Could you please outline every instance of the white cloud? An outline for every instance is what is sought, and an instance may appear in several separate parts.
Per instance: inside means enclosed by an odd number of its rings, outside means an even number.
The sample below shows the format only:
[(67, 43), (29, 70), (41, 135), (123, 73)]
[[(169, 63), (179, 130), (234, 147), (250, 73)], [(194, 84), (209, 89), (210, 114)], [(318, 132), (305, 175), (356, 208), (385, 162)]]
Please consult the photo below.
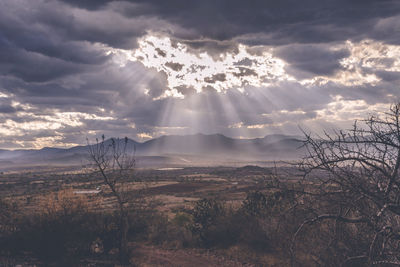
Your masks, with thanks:
[(238, 45), (238, 53), (230, 53), (220, 54), (218, 59), (205, 52), (197, 54), (193, 52), (183, 43), (179, 43), (173, 44), (169, 38), (152, 35), (147, 35), (139, 40), (139, 47), (135, 50), (131, 51), (118, 49), (109, 49), (107, 53), (114, 53), (114, 59), (116, 63), (122, 66), (129, 61), (139, 61), (149, 68), (155, 68), (157, 71), (167, 73), (168, 88), (161, 97), (175, 97), (184, 98), (184, 94), (179, 91), (179, 87), (192, 88), (198, 92), (202, 92), (203, 89), (210, 86), (219, 92), (223, 92), (232, 88), (241, 89), (248, 85), (256, 87), (266, 87), (283, 80), (294, 80), (284, 70), (285, 65), (284, 61), (272, 55), (272, 49), (268, 47), (262, 47), (262, 52), (258, 55), (252, 54), (248, 51), (248, 47), (244, 45)]
[[(232, 88), (236, 88), (243, 92), (246, 86), (259, 87), (268, 87), (283, 81), (296, 81), (294, 77), (288, 74), (285, 69), (287, 62), (273, 55), (274, 48), (266, 46), (257, 46), (257, 53), (251, 53), (256, 49), (239, 43), (237, 52), (227, 52), (219, 56), (211, 55), (206, 52), (198, 53), (193, 52), (187, 45), (179, 42), (173, 43), (169, 37), (149, 34), (139, 39), (139, 47), (134, 50), (113, 49), (105, 47), (108, 54), (113, 54), (114, 61), (120, 66), (124, 66), (130, 61), (139, 61), (145, 66), (167, 74), (167, 87), (163, 94), (156, 99), (170, 97), (185, 98), (185, 92), (180, 88), (191, 88), (198, 92), (202, 92), (204, 88), (211, 87), (220, 92), (224, 92)], [(341, 69), (330, 76), (317, 75), (309, 79), (297, 80), (302, 86), (321, 86), (330, 83), (346, 86), (359, 86), (367, 84), (375, 86), (382, 80), (377, 76), (376, 71), (400, 72), (400, 46), (385, 44), (381, 42), (370, 40), (363, 40), (359, 42), (348, 41), (332, 45), (331, 50), (338, 50), (347, 49), (351, 54), (347, 57), (343, 58), (340, 62)]]
[(150, 139), (154, 137), (151, 135), (151, 134), (143, 132), (144, 133), (138, 133), (137, 136), (139, 138), (142, 140)]
[[(14, 118), (5, 118), (5, 121), (0, 126), (0, 136), (5, 137), (12, 137), (25, 136), (27, 132), (31, 133), (41, 131), (45, 131), (49, 130), (54, 131), (61, 130), (67, 127), (78, 127), (84, 125), (84, 121), (95, 120), (111, 120), (114, 118), (106, 116), (102, 117), (94, 114), (90, 114), (82, 112), (62, 112), (54, 110), (44, 115), (29, 111), (21, 111), (16, 113)], [(46, 138), (53, 138), (52, 136), (48, 137), (37, 138), (37, 143), (34, 142), (29, 145), (39, 148)]]
[(303, 85), (308, 85), (312, 84), (317, 85), (322, 85), (331, 82), (346, 86), (357, 86), (367, 84), (376, 85), (382, 80), (374, 73), (377, 71), (396, 72), (400, 72), (400, 46), (385, 44), (381, 42), (370, 40), (363, 40), (359, 42), (346, 41), (345, 44), (341, 44), (337, 45), (337, 48), (346, 48), (350, 51), (350, 55), (340, 61), (340, 63), (343, 69), (339, 71), (333, 76), (318, 76), (308, 79), (300, 81)]
[(355, 120), (360, 120), (365, 119), (367, 115), (374, 114), (381, 114), (388, 111), (391, 104), (381, 103), (371, 105), (365, 102), (365, 100), (346, 100), (341, 96), (337, 94), (332, 102), (327, 105), (325, 109), (317, 110), (317, 119), (322, 119), (333, 123), (348, 122), (352, 122)]

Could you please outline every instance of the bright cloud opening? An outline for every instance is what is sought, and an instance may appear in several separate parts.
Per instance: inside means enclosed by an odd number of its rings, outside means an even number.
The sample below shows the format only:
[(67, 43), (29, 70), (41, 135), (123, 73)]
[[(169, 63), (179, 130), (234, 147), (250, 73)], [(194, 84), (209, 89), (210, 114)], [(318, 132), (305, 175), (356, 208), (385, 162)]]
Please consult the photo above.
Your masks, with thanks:
[(111, 49), (108, 53), (114, 53), (116, 62), (123, 66), (129, 61), (139, 61), (145, 66), (149, 68), (154, 68), (160, 72), (164, 72), (167, 76), (168, 88), (162, 97), (175, 97), (184, 98), (184, 94), (180, 90), (180, 88), (193, 88), (197, 93), (201, 92), (206, 88), (212, 87), (219, 92), (224, 92), (232, 88), (238, 89), (242, 91), (245, 86), (263, 87), (269, 86), (279, 81), (286, 80), (294, 80), (284, 70), (285, 65), (284, 61), (272, 55), (272, 48), (267, 47), (263, 47), (261, 54), (257, 55), (250, 53), (247, 46), (239, 44), (237, 53), (228, 53), (220, 54), (218, 59), (205, 52), (198, 54), (190, 50), (188, 46), (182, 43), (173, 44), (170, 38), (148, 35), (139, 40), (139, 47), (133, 51)]

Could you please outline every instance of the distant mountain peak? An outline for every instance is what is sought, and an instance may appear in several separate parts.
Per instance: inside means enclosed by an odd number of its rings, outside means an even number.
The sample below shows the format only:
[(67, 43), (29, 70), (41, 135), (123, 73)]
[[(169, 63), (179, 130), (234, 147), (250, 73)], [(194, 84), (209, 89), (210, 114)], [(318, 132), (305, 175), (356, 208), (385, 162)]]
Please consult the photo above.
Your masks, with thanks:
[[(136, 156), (144, 158), (147, 162), (154, 161), (156, 157), (164, 157), (164, 160), (170, 162), (181, 162), (181, 164), (200, 164), (202, 161), (214, 164), (229, 161), (233, 162), (248, 161), (281, 160), (296, 159), (300, 158), (301, 150), (297, 149), (301, 146), (302, 141), (295, 136), (291, 136), (280, 134), (268, 135), (263, 138), (245, 139), (239, 139), (228, 137), (220, 133), (211, 134), (197, 133), (190, 135), (165, 135), (142, 142), (137, 142), (136, 140), (128, 138), (128, 150), (136, 150)], [(92, 141), (89, 145), (72, 147), (68, 149), (47, 147), (37, 150), (0, 150), (0, 160), (12, 160), (15, 164), (36, 165), (57, 164), (66, 165), (71, 164), (80, 165), (83, 159), (87, 159), (89, 151), (88, 146), (97, 144)], [(103, 142), (110, 144), (112, 138), (108, 138)], [(123, 142), (125, 138), (118, 138), (112, 137), (116, 140)], [(186, 160), (191, 157), (196, 160)]]

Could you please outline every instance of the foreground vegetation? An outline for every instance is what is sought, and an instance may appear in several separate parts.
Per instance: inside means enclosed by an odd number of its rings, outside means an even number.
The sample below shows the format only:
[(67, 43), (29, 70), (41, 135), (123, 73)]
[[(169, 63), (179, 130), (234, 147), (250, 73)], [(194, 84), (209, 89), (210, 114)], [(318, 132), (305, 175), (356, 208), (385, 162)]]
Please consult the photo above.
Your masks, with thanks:
[[(130, 200), (128, 237), (130, 254), (130, 265), (140, 265), (143, 260), (136, 246), (156, 246), (165, 249), (199, 249), (200, 254), (210, 250), (218, 251), (218, 255), (226, 258), (227, 265), (243, 262), (257, 263), (262, 261), (261, 255), (274, 253), (279, 250), (268, 230), (269, 212), (277, 212), (276, 208), (268, 204), (273, 199), (264, 193), (254, 190), (255, 186), (265, 188), (258, 181), (253, 180), (237, 185), (236, 178), (231, 176), (235, 170), (218, 170), (220, 177), (226, 177), (228, 183), (212, 180), (208, 181), (204, 173), (194, 178), (182, 178), (181, 182), (165, 184), (165, 180), (147, 184), (147, 188), (131, 192), (134, 198)], [(94, 262), (98, 266), (111, 266), (119, 261), (118, 253), (119, 245), (119, 214), (113, 203), (107, 202), (113, 198), (105, 189), (101, 194), (88, 196), (75, 194), (76, 190), (70, 188), (46, 193), (39, 191), (37, 197), (30, 197), (30, 201), (35, 204), (29, 212), (24, 205), (25, 200), (12, 197), (2, 202), (1, 239), (2, 260), (14, 260), (13, 264), (20, 262), (59, 266), (85, 266)], [(185, 201), (165, 207), (168, 201), (159, 201), (156, 196), (168, 195), (175, 198), (182, 197)], [(257, 173), (258, 179), (270, 175)], [(227, 198), (222, 198), (224, 191)], [(276, 229), (270, 228), (272, 234)], [(13, 204), (11, 200), (19, 200)], [(268, 173), (269, 169), (263, 169)]]
[[(181, 178), (173, 178), (175, 183), (169, 183), (165, 180), (148, 183), (143, 189), (130, 191), (133, 197), (128, 211), (129, 227), (127, 236), (130, 266), (189, 265), (194, 252), (200, 255), (195, 266), (290, 266), (291, 248), (294, 234), (305, 220), (315, 218), (316, 209), (329, 209), (329, 202), (316, 202), (313, 196), (304, 194), (305, 187), (311, 191), (317, 188), (313, 183), (306, 186), (297, 179), (282, 179), (290, 168), (265, 168), (262, 173), (256, 166), (234, 169), (204, 169), (202, 173), (198, 173), (199, 169), (186, 171), (197, 172), (195, 178), (189, 178), (186, 174)], [(76, 189), (69, 188), (45, 193), (40, 189), (36, 197), (29, 197), (33, 207), (27, 211), (24, 200), (8, 196), (1, 204), (1, 262), (6, 266), (14, 266), (18, 263), (54, 266), (112, 266), (119, 263), (119, 215), (116, 203), (112, 201), (112, 196), (107, 190), (95, 195), (76, 194)], [(354, 228), (337, 221), (320, 222), (316, 227), (307, 227), (297, 235), (296, 246), (296, 263), (300, 266), (336, 266), (350, 254), (361, 250), (367, 246), (368, 232), (366, 228)], [(158, 257), (152, 253), (158, 249), (162, 253), (172, 253), (168, 258)], [(182, 251), (187, 253), (179, 264), (175, 255)], [(327, 244), (326, 240), (340, 233), (335, 242)], [(234, 174), (241, 176), (246, 173), (249, 178), (241, 182)], [(335, 223), (335, 229), (330, 228)]]
[[(399, 240), (400, 241), (400, 105), (393, 106), (383, 118), (373, 116), (367, 119), (363, 128), (356, 123), (351, 131), (316, 137), (306, 133), (305, 145), (309, 153), (297, 165), (278, 165), (268, 168), (249, 166), (238, 168), (193, 168), (131, 172), (131, 168), (124, 168), (121, 159), (127, 159), (128, 165), (133, 166), (130, 158), (124, 158), (125, 149), (115, 150), (117, 143), (112, 142), (110, 150), (98, 142), (91, 155), (101, 176), (92, 170), (84, 179), (79, 175), (69, 177), (69, 185), (56, 184), (36, 183), (35, 192), (2, 193), (0, 227), (2, 266), (13, 266), (17, 263), (57, 266), (113, 266), (117, 264), (135, 266), (353, 266), (400, 266)], [(99, 189), (83, 193), (77, 189), (94, 187)], [(3, 184), (11, 183), (11, 176), (4, 175)], [(111, 151), (111, 158), (105, 151)]]

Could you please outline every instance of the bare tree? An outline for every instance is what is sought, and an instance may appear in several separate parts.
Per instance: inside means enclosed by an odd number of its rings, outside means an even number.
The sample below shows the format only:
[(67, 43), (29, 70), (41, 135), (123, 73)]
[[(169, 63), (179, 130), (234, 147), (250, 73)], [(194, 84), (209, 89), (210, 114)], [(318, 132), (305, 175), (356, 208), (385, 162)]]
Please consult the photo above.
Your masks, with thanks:
[(134, 147), (130, 149), (128, 145), (128, 138), (121, 139), (117, 138), (112, 138), (109, 140), (105, 140), (104, 134), (100, 141), (96, 137), (96, 144), (91, 145), (87, 139), (89, 151), (89, 155), (95, 171), (100, 174), (103, 181), (109, 188), (111, 191), (113, 196), (116, 198), (119, 210), (119, 229), (120, 233), (119, 240), (119, 253), (121, 262), (128, 262), (128, 258), (127, 233), (129, 228), (128, 215), (126, 206), (127, 202), (127, 198), (121, 187), (121, 182), (133, 176), (133, 172), (135, 165), (135, 151)]
[(381, 115), (373, 115), (364, 120), (361, 124), (356, 121), (352, 129), (348, 131), (338, 131), (333, 134), (326, 134), (322, 137), (306, 134), (305, 146), (309, 154), (301, 162), (301, 167), (305, 172), (305, 179), (313, 182), (313, 186), (303, 191), (304, 195), (311, 197), (315, 203), (328, 203), (323, 209), (320, 205), (313, 210), (312, 215), (302, 223), (294, 234), (291, 246), (292, 266), (296, 265), (296, 240), (301, 233), (312, 226), (326, 222), (328, 227), (334, 227), (338, 225), (346, 225), (354, 232), (363, 229), (362, 237), (366, 245), (359, 247), (358, 251), (348, 250), (344, 252), (342, 266), (355, 266), (356, 264), (369, 265), (389, 266), (400, 265), (400, 131), (400, 103), (391, 106), (388, 112)]

